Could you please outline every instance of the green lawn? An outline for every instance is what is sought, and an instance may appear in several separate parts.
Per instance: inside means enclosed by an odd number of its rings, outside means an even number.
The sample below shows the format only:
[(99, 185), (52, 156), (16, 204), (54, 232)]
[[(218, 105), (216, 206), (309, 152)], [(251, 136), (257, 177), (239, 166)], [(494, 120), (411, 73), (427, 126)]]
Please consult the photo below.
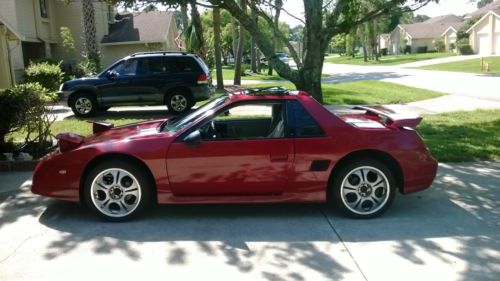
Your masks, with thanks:
[[(246, 72), (245, 70), (245, 75), (242, 75), (241, 79), (244, 80), (285, 80), (279, 76), (275, 71), (273, 71), (273, 75), (267, 75), (267, 70), (260, 73), (251, 73), (248, 69), (250, 68), (247, 66), (245, 66)], [(222, 71), (223, 73), (223, 79), (226, 80), (233, 80), (234, 78), (234, 67), (232, 66), (224, 66)], [(214, 85), (216, 80), (216, 76), (215, 69), (211, 71), (211, 74)]]
[[(411, 102), (438, 97), (444, 94), (440, 93), (418, 88), (409, 87), (393, 83), (370, 80), (362, 81), (333, 84), (322, 84), (323, 88), (324, 104), (349, 104), (353, 105), (380, 104), (406, 103)], [(291, 83), (273, 83), (270, 84), (246, 85), (249, 87), (261, 87), (282, 86), (292, 90), (296, 87)]]
[(358, 56), (354, 58), (347, 56), (343, 56), (331, 58), (326, 59), (325, 62), (328, 62), (340, 64), (363, 65), (395, 65), (414, 62), (416, 61), (447, 57), (456, 55), (454, 53), (449, 52), (445, 53), (432, 53), (412, 54), (392, 55), (382, 56), (378, 61), (374, 60), (366, 62), (364, 62), (363, 56)]
[(455, 162), (481, 160), (500, 160), (500, 110), (478, 110), (471, 112), (457, 112), (434, 115), (425, 115), (422, 124), (417, 127), (417, 131), (422, 135), (432, 154), (439, 162)]
[[(469, 60), (432, 65), (421, 67), (419, 69), (431, 70), (446, 71), (462, 72), (473, 73), (486, 73), (481, 71), (480, 63), (480, 59), (471, 59)], [(493, 57), (488, 57), (484, 58), (484, 62), (489, 64), (490, 69), (486, 74), (496, 74), (496, 75), (500, 74), (500, 56), (495, 56)]]

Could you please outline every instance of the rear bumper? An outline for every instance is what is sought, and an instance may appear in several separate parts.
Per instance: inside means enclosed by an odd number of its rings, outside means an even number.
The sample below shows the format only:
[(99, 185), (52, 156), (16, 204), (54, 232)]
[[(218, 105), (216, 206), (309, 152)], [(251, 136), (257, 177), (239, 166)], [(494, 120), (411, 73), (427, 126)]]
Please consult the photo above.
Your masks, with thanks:
[(191, 92), (195, 101), (201, 101), (209, 99), (214, 93), (214, 90), (212, 86), (208, 85), (202, 85), (198, 86), (190, 87)]
[(426, 152), (414, 153), (414, 161), (409, 161), (403, 165), (404, 187), (402, 190), (402, 194), (409, 194), (424, 190), (431, 186), (435, 178), (437, 173), (438, 163), (429, 153)]

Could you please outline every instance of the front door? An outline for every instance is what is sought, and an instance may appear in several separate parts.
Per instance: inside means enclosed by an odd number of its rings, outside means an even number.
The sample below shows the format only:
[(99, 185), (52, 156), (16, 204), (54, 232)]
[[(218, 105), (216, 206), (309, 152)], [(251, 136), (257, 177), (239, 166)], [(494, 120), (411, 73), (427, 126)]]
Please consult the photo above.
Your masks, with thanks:
[(104, 106), (123, 105), (129, 105), (137, 103), (137, 97), (138, 93), (137, 88), (133, 83), (134, 79), (137, 75), (138, 65), (138, 59), (128, 59), (118, 64), (111, 70), (115, 76), (109, 78), (107, 82), (99, 86), (99, 90), (101, 102)]
[(293, 140), (287, 137), (286, 126), (284, 118), (284, 108), (280, 102), (269, 101), (264, 104), (244, 104), (230, 109), (228, 114), (225, 109), (214, 118), (210, 119), (190, 131), (198, 130), (203, 138), (197, 146), (187, 145), (181, 138), (171, 145), (167, 158), (167, 168), (171, 187), (175, 195), (279, 195), (285, 190), (293, 159)]

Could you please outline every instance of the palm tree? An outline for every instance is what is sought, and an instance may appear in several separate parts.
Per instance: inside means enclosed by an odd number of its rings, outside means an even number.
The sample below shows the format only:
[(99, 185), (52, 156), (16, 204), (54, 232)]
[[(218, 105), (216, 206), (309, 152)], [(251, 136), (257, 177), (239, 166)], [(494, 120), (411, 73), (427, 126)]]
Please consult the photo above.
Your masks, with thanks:
[(82, 8), (83, 20), (84, 34), (86, 53), (87, 57), (95, 66), (97, 72), (100, 68), (100, 62), (99, 51), (96, 38), (96, 32), (95, 11), (92, 0), (82, 0)]
[[(241, 85), (242, 63), (243, 52), (244, 46), (244, 36), (245, 31), (242, 25), (240, 25), (239, 30), (239, 34), (237, 52), (235, 56), (235, 66), (234, 79), (233, 84), (236, 85)], [(240, 6), (243, 11), (247, 10), (246, 9), (246, 0), (240, 0)]]

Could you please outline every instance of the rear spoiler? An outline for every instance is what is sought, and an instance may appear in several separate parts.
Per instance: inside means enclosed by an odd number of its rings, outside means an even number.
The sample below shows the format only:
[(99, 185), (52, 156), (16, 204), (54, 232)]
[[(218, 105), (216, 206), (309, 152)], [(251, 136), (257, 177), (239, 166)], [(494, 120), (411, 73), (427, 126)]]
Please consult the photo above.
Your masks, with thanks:
[(366, 110), (366, 115), (377, 116), (385, 126), (392, 128), (401, 128), (405, 127), (414, 128), (420, 124), (422, 120), (422, 117), (412, 114), (400, 114), (393, 111), (389, 109), (382, 107), (375, 107), (357, 106), (352, 109), (362, 110)]

